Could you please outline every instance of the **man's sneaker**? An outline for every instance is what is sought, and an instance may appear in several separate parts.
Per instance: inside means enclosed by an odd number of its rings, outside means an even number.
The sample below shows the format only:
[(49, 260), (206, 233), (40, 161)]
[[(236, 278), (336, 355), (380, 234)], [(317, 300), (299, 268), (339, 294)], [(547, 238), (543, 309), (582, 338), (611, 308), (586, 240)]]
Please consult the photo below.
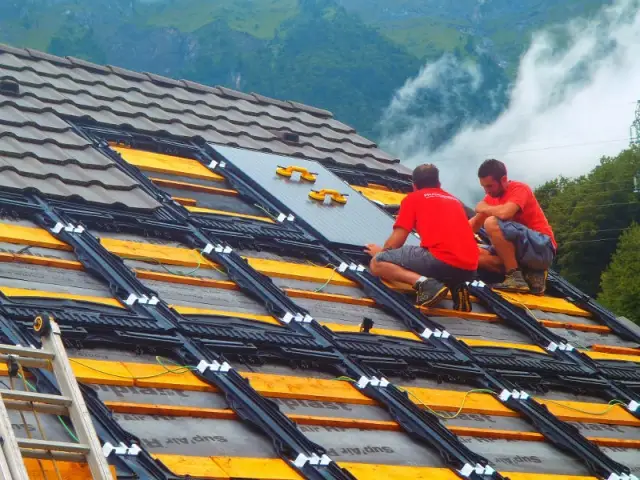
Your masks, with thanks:
[(432, 278), (427, 278), (426, 280), (417, 283), (414, 287), (417, 292), (417, 304), (421, 306), (430, 307), (435, 305), (445, 297), (449, 289), (442, 283)]
[(504, 281), (498, 284), (494, 284), (493, 288), (507, 291), (522, 292), (528, 292), (529, 288), (523, 274), (520, 270), (516, 270), (511, 273), (506, 275)]
[(547, 270), (542, 271), (536, 270), (531, 270), (527, 269), (523, 271), (523, 276), (529, 288), (531, 294), (540, 296), (544, 295), (546, 288), (546, 282), (548, 274)]
[(454, 310), (462, 312), (472, 312), (472, 307), (469, 290), (467, 285), (464, 283), (452, 289), (452, 296), (454, 304), (453, 307)]

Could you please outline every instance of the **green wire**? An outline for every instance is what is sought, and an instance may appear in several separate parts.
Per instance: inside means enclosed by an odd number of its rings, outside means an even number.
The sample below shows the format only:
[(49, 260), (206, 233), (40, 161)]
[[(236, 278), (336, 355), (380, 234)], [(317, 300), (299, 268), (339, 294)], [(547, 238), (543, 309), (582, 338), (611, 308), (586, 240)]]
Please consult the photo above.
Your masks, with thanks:
[[(64, 421), (62, 417), (59, 414), (57, 417), (60, 422), (66, 431), (71, 437), (74, 441), (79, 442), (79, 440), (72, 430), (70, 428)], [(20, 375), (17, 375), (24, 380), (27, 386), (35, 392), (37, 392), (37, 390), (29, 381), (25, 379)]]

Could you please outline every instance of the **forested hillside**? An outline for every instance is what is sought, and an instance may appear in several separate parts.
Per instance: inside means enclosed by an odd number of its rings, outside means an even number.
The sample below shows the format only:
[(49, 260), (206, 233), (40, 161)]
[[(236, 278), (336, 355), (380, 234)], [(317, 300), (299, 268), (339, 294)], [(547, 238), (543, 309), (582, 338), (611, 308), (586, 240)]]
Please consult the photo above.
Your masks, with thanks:
[(626, 150), (616, 157), (602, 159), (601, 164), (588, 174), (575, 179), (558, 178), (539, 187), (536, 193), (553, 227), (559, 246), (557, 265), (561, 274), (577, 286), (592, 295), (598, 295), (599, 300), (618, 313), (640, 322), (640, 228), (635, 223), (640, 222), (640, 192), (634, 190), (634, 177), (640, 173), (640, 147), (636, 146)]
[[(87, 60), (234, 88), (302, 102), (330, 110), (341, 120), (356, 127), (362, 134), (377, 140), (380, 135), (378, 122), (393, 93), (427, 61), (448, 53), (478, 65), (485, 89), (492, 91), (492, 102), (481, 102), (470, 93), (463, 93), (453, 107), (449, 102), (446, 114), (452, 120), (429, 140), (433, 147), (445, 141), (467, 120), (491, 121), (506, 105), (506, 90), (519, 56), (526, 47), (531, 30), (552, 21), (562, 21), (577, 14), (585, 14), (608, 0), (571, 0), (561, 3), (524, 0), (516, 5), (502, 0), (447, 2), (432, 0), (108, 0), (5, 0), (0, 3), (0, 42), (44, 50), (60, 55), (73, 55)], [(443, 110), (442, 93), (435, 89), (415, 106), (438, 116)]]

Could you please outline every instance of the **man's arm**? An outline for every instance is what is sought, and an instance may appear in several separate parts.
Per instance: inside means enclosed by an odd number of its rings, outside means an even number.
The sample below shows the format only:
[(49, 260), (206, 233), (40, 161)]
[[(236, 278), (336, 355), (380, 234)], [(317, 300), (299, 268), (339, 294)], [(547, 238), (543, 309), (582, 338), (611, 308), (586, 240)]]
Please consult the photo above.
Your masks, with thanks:
[(484, 224), (485, 220), (488, 218), (486, 214), (477, 213), (475, 216), (470, 219), (469, 218), (469, 223), (474, 233), (477, 233)]
[(476, 207), (477, 214), (474, 219), (480, 215), (484, 215), (485, 219), (490, 216), (494, 216), (502, 220), (510, 220), (517, 214), (520, 209), (519, 205), (513, 202), (507, 202), (501, 205), (491, 206), (483, 201), (481, 201)]
[(385, 243), (383, 247), (384, 250), (391, 249), (396, 249), (402, 247), (406, 241), (410, 232), (401, 227), (395, 227), (392, 233), (389, 237)]

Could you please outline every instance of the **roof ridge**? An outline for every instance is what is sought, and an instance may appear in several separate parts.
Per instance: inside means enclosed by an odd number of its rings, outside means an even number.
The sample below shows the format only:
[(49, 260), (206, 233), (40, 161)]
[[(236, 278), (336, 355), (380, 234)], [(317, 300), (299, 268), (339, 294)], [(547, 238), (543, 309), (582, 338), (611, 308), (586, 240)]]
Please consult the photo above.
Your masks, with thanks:
[(174, 88), (178, 88), (212, 94), (222, 97), (245, 100), (255, 104), (268, 104), (278, 106), (289, 111), (300, 112), (305, 112), (316, 117), (327, 118), (334, 118), (330, 111), (294, 101), (276, 99), (256, 93), (246, 93), (221, 86), (210, 86), (184, 79), (178, 80), (148, 72), (138, 72), (111, 65), (100, 65), (70, 56), (62, 57), (29, 48), (20, 48), (0, 43), (0, 52), (10, 53), (14, 55), (52, 63), (58, 63), (67, 67), (80, 68), (85, 70), (108, 74), (113, 74), (121, 77), (143, 81), (148, 81), (154, 84)]

